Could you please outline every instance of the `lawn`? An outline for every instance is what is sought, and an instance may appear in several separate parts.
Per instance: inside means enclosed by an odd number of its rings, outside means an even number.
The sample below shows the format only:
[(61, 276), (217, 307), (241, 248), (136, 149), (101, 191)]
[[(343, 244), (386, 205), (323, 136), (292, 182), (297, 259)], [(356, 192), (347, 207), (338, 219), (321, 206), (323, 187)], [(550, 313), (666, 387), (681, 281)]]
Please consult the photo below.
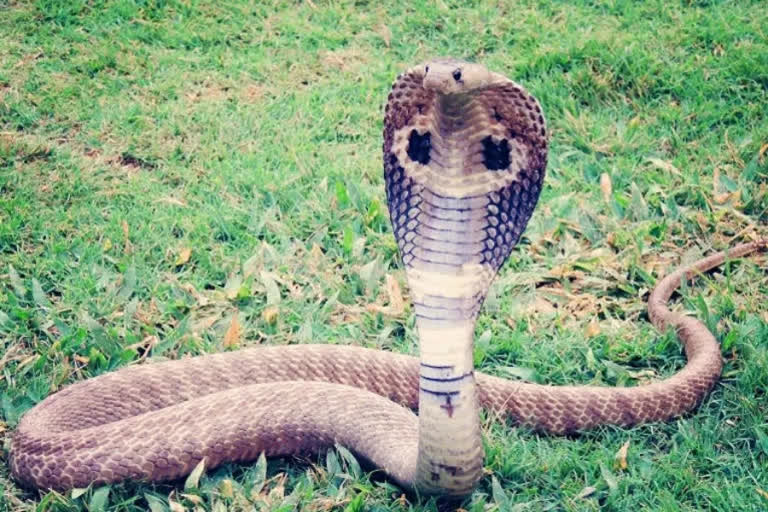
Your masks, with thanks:
[[(383, 105), (394, 77), (405, 68), (438, 55), (473, 59), (518, 81), (541, 100), (552, 132), (549, 166), (540, 204), (523, 238), (494, 285), (478, 323), (475, 360), (482, 372), (555, 384), (635, 385), (674, 374), (685, 360), (674, 334), (654, 331), (645, 312), (645, 301), (656, 280), (680, 263), (768, 233), (768, 19), (763, 1), (653, 1), (467, 2), (448, 0), (402, 2), (336, 1), (274, 2), (167, 0), (0, 0), (0, 433), (7, 449), (18, 418), (38, 401), (67, 384), (131, 364), (255, 346), (306, 343), (352, 344), (414, 354), (416, 341), (412, 307), (396, 308), (398, 282), (407, 300), (407, 289), (387, 215), (380, 154)], [(674, 421), (625, 429), (608, 426), (569, 437), (546, 436), (484, 416), (487, 476), (462, 506), (465, 510), (766, 510), (768, 501), (768, 267), (765, 255), (731, 263), (684, 288), (673, 308), (701, 318), (721, 340), (725, 366), (722, 382), (695, 412)], [(206, 472), (195, 482), (155, 485), (130, 483), (58, 494), (24, 491), (11, 480), (5, 456), (0, 464), (0, 510), (372, 510), (437, 510), (435, 501), (408, 498), (339, 450), (316, 456), (227, 466)]]

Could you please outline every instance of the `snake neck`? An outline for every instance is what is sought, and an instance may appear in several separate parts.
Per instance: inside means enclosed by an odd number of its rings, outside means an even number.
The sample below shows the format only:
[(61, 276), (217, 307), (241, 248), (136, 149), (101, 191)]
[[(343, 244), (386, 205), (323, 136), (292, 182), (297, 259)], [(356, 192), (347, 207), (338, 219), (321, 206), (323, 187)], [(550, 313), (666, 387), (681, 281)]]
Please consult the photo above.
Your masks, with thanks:
[[(482, 475), (483, 456), (473, 359), (473, 339), (476, 307), (474, 299), (469, 305), (464, 295), (469, 282), (477, 279), (477, 273), (471, 279), (462, 275), (459, 269), (455, 275), (444, 273), (430, 276), (442, 282), (441, 288), (425, 282), (425, 273), (412, 269), (409, 273), (409, 282), (415, 298), (415, 310), (420, 343), (419, 431), (416, 488), (427, 494), (465, 495), (471, 492)], [(425, 288), (432, 290), (430, 294), (423, 293)]]

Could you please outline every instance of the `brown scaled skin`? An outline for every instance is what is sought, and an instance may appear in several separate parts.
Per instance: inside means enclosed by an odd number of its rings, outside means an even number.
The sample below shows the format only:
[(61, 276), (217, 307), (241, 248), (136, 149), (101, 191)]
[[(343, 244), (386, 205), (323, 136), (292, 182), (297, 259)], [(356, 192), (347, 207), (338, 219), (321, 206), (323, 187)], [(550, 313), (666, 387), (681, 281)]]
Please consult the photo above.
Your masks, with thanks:
[[(24, 486), (60, 490), (125, 480), (170, 480), (187, 474), (206, 456), (208, 469), (225, 460), (253, 460), (262, 450), (269, 455), (297, 454), (332, 447), (333, 432), (325, 422), (338, 422), (346, 434), (356, 434), (350, 426), (367, 421), (363, 428), (380, 427), (384, 432), (371, 431), (363, 440), (393, 451), (416, 443), (416, 418), (401, 414), (396, 403), (414, 409), (418, 401), (419, 361), (413, 357), (357, 347), (328, 345), (301, 345), (257, 348), (162, 363), (137, 365), (74, 384), (43, 400), (23, 417), (13, 436), (9, 461), (13, 477)], [(717, 381), (722, 366), (719, 346), (704, 325), (694, 319), (669, 312), (665, 301), (683, 280), (721, 264), (727, 259), (738, 258), (768, 247), (768, 239), (735, 246), (730, 252), (717, 253), (678, 271), (659, 282), (649, 300), (649, 316), (658, 329), (679, 324), (678, 333), (690, 359), (685, 368), (669, 379), (631, 388), (608, 388), (593, 386), (549, 386), (512, 381), (477, 373), (479, 405), (500, 417), (545, 432), (561, 434), (605, 424), (625, 425), (670, 419), (694, 408)], [(240, 421), (252, 426), (229, 438), (235, 452), (207, 447), (201, 432), (215, 432), (219, 422), (223, 437)], [(368, 399), (374, 392), (390, 399), (393, 413), (377, 419), (369, 416), (379, 403)], [(334, 384), (321, 388), (310, 381), (345, 383), (340, 394)], [(280, 438), (274, 431), (285, 424), (294, 434)], [(253, 423), (265, 415), (264, 439), (259, 441), (259, 425)], [(408, 488), (408, 476), (393, 475), (392, 479)], [(195, 407), (188, 416), (178, 405), (188, 402)], [(262, 408), (248, 397), (265, 396)], [(326, 419), (311, 418), (317, 411), (328, 411)], [(199, 414), (209, 406), (213, 415)], [(362, 440), (347, 439), (347, 447)], [(152, 410), (163, 420), (152, 420)], [(295, 407), (281, 413), (280, 406)]]

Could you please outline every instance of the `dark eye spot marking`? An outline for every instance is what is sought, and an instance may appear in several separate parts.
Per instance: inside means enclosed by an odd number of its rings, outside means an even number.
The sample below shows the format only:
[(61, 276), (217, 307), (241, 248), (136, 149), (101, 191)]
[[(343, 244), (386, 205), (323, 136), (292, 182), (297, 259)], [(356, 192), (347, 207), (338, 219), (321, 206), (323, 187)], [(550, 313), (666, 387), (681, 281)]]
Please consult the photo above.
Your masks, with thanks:
[(462, 73), (460, 69), (457, 69), (453, 71), (453, 75), (452, 75), (455, 81), (460, 81), (462, 77)]
[(498, 122), (502, 120), (503, 118), (498, 112), (495, 106), (493, 109), (493, 115), (494, 119)]
[(429, 68), (428, 64), (425, 68), (425, 73), (428, 73), (429, 72)]
[(409, 135), (409, 142), (407, 150), (407, 154), (411, 160), (415, 161), (424, 165), (428, 164), (430, 160), (431, 140), (431, 135), (429, 131), (420, 136), (414, 128)]
[(510, 164), (510, 147), (507, 139), (501, 140), (498, 144), (493, 141), (490, 135), (482, 139), (483, 149), (484, 165), (489, 170), (499, 170), (507, 168)]

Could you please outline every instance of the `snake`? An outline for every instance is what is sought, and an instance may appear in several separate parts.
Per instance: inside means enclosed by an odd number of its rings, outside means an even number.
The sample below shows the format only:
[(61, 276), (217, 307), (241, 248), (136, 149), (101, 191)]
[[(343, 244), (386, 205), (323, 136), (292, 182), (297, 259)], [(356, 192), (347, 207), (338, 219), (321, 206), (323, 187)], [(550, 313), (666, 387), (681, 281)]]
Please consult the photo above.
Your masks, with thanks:
[(680, 284), (724, 262), (766, 248), (768, 240), (758, 240), (733, 247), (670, 273), (653, 288), (648, 301), (649, 320), (660, 330), (675, 329), (688, 359), (683, 368), (668, 378), (633, 387), (555, 386), (510, 380), (474, 371), (473, 338), (476, 320), (491, 282), (521, 237), (541, 193), (546, 167), (549, 135), (539, 101), (517, 83), (477, 63), (442, 57), (413, 67), (398, 76), (387, 99), (383, 128), (383, 169), (390, 218), (412, 300), (419, 345), (419, 357), (353, 346), (314, 344), (259, 347), (151, 364), (137, 364), (74, 383), (52, 394), (23, 415), (12, 438), (9, 460), (13, 477), (23, 486), (59, 490), (124, 481), (168, 481), (183, 477), (201, 464), (210, 469), (224, 463), (253, 461), (260, 456), (285, 456), (321, 452), (340, 444), (404, 489), (426, 495), (467, 496), (484, 476), (484, 457), (479, 409), (545, 433), (564, 434), (605, 424), (626, 426), (674, 418), (695, 408), (715, 385), (722, 371), (722, 358), (717, 340), (700, 320), (668, 310), (667, 303)]

